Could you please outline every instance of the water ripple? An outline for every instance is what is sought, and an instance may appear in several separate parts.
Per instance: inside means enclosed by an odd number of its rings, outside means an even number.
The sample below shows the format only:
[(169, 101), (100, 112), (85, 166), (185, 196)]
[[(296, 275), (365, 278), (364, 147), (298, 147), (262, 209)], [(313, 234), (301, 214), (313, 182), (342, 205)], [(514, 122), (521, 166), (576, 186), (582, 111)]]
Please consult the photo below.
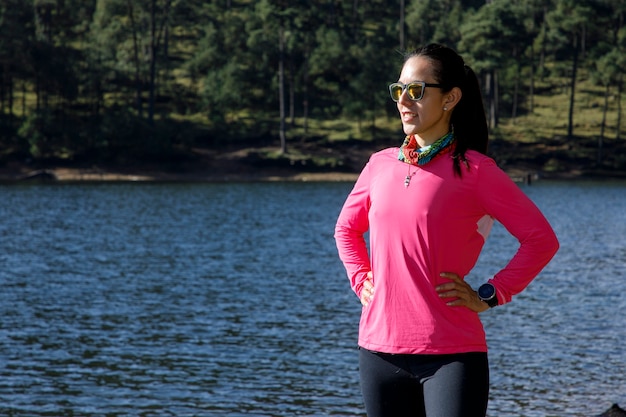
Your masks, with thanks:
[[(2, 263), (0, 302), (0, 415), (159, 416), (363, 416), (358, 380), (356, 334), (360, 308), (337, 257), (332, 237), (335, 218), (352, 184), (121, 184), (1, 186), (0, 259)], [(625, 300), (621, 297), (626, 261), (626, 185), (622, 183), (542, 184), (524, 189), (549, 216), (562, 243), (562, 250), (537, 280), (511, 304), (483, 315), (489, 341), (492, 385), (489, 412), (492, 416), (585, 416), (598, 414), (615, 402), (626, 404), (623, 342), (626, 338)], [(476, 284), (502, 267), (515, 250), (516, 242), (500, 227), (495, 227), (470, 281)]]

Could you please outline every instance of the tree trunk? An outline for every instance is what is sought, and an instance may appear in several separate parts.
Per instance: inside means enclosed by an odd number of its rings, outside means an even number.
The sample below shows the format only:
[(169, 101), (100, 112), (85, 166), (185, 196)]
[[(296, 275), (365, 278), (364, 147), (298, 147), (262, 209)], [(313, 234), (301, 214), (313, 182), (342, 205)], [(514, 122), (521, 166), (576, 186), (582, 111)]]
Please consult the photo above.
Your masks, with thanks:
[(171, 0), (166, 1), (163, 7), (162, 15), (162, 19), (159, 26), (157, 25), (156, 10), (156, 0), (152, 0), (151, 9), (151, 26), (150, 61), (149, 96), (149, 112), (148, 119), (150, 124), (154, 125), (155, 106), (157, 86), (157, 73), (156, 69), (157, 65), (157, 58), (159, 50), (162, 44), (161, 41), (165, 36), (165, 29), (167, 25), (171, 3)]
[(604, 104), (602, 113), (602, 117), (600, 129), (600, 137), (603, 138), (605, 133), (605, 129), (607, 116), (608, 108), (608, 101), (610, 89), (609, 85), (607, 83), (605, 90), (604, 100)]
[(493, 72), (493, 88), (494, 92), (493, 94), (494, 98), (493, 103), (493, 126), (498, 128), (499, 122), (499, 87), (498, 74), (495, 69)]
[(8, 84), (8, 98), (9, 114), (12, 122), (14, 114), (13, 110), (14, 102), (14, 80), (11, 74), (9, 75)]
[(134, 18), (134, 11), (132, 3), (132, 0), (127, 0), (127, 4), (133, 39), (133, 56), (135, 67), (135, 81), (136, 103), (136, 107), (139, 118), (142, 118), (143, 114), (142, 91), (140, 76), (139, 46), (138, 41), (137, 33), (137, 29)]
[(278, 70), (279, 80), (279, 100), (280, 122), (279, 134), (281, 147), (280, 148), (280, 153), (285, 154), (287, 150), (286, 145), (285, 120), (285, 110), (284, 87), (284, 32), (282, 26), (279, 30), (279, 66)]
[(308, 73), (309, 66), (308, 55), (309, 55), (307, 50), (307, 58), (305, 58), (304, 66), (303, 71), (304, 71), (303, 78), (303, 127), (304, 135), (306, 136), (308, 132), (308, 115), (309, 111), (308, 98), (308, 93), (309, 71)]
[(158, 44), (157, 35), (156, 12), (156, 0), (152, 0), (151, 4), (150, 19), (151, 32), (150, 52), (149, 91), (148, 118), (150, 125), (154, 125), (155, 101), (156, 77), (156, 59)]
[(573, 50), (572, 71), (570, 83), (570, 98), (568, 119), (568, 123), (567, 138), (572, 140), (573, 136), (573, 121), (575, 98), (575, 90), (577, 73), (578, 61), (578, 54), (577, 37), (575, 34), (573, 44)]
[(400, 50), (404, 52), (405, 46), (405, 0), (400, 0), (400, 10), (399, 33), (399, 40)]
[(21, 116), (23, 119), (26, 115), (26, 99), (27, 93), (26, 82), (24, 81), (22, 81), (22, 111)]
[(491, 121), (491, 104), (492, 100), (491, 79), (491, 71), (487, 71), (485, 74), (485, 80), (484, 84), (485, 92), (486, 106), (486, 110), (488, 113), (487, 117), (488, 127), (490, 129), (492, 128)]
[(544, 5), (543, 11), (542, 32), (541, 40), (540, 59), (539, 68), (540, 80), (543, 81), (544, 73), (545, 60), (546, 48), (546, 32), (547, 24), (546, 20), (547, 10), (547, 6)]
[(354, 37), (355, 41), (358, 39), (358, 29), (359, 25), (358, 12), (358, 5), (359, 1), (357, 0), (353, 0), (352, 15), (352, 36)]
[(36, 70), (35, 73), (35, 86), (36, 106), (36, 112), (39, 112), (41, 108), (41, 78), (39, 71), (40, 70)]
[(289, 66), (290, 70), (289, 71), (289, 110), (290, 126), (294, 127), (295, 123), (295, 84), (294, 75), (295, 71), (294, 69), (293, 60), (289, 58)]
[(618, 140), (620, 139), (621, 121), (621, 113), (622, 115), (621, 106), (622, 81), (618, 79), (617, 88), (617, 115), (616, 130), (616, 134), (615, 139)]
[(535, 74), (534, 49), (531, 43), (530, 51), (531, 55), (530, 64), (530, 75), (529, 98), (529, 113), (533, 114), (534, 108), (534, 78)]
[(4, 113), (5, 111), (5, 107), (4, 109), (5, 103), (5, 95), (4, 76), (6, 71), (0, 71), (0, 114)]
[(485, 81), (488, 115), (488, 126), (490, 130), (497, 126), (497, 118), (496, 114), (497, 104), (497, 87), (496, 74), (495, 70), (489, 70), (486, 74), (486, 83)]
[(603, 156), (603, 144), (605, 131), (606, 121), (608, 109), (608, 101), (610, 89), (608, 83), (605, 90), (603, 111), (601, 125), (600, 134), (598, 140), (598, 145), (597, 162), (599, 166), (602, 162)]
[(513, 100), (512, 112), (511, 117), (513, 124), (515, 121), (517, 114), (519, 86), (521, 75), (521, 66), (520, 59), (516, 59), (516, 71), (514, 83)]

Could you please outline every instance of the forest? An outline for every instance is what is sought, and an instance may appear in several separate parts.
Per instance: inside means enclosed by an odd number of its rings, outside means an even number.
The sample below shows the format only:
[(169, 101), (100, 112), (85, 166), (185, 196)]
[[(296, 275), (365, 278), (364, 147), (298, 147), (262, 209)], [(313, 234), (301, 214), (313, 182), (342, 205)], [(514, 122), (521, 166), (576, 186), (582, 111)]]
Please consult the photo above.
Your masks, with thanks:
[[(626, 68), (626, 3), (622, 0), (291, 0), (0, 0), (0, 166), (21, 160), (34, 164), (96, 164), (185, 163), (198, 155), (243, 148), (257, 149), (246, 157), (288, 161), (301, 160), (325, 169), (351, 169), (341, 156), (349, 146), (395, 144), (402, 141), (394, 103), (388, 97), (387, 84), (396, 81), (405, 51), (435, 41), (455, 48), (480, 77), (494, 150), (512, 142), (515, 155), (523, 144), (543, 142), (562, 154), (585, 148), (587, 152), (575, 162), (626, 171), (626, 155), (613, 149), (624, 149), (623, 96)], [(308, 158), (305, 149), (327, 148), (324, 158)]]

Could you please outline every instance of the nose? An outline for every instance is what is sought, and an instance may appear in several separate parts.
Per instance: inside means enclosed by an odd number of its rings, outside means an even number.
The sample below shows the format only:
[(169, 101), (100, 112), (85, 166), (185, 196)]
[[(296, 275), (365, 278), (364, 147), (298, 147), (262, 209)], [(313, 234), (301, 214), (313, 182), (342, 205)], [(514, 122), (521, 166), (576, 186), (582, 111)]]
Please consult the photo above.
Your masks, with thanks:
[(405, 106), (410, 105), (412, 102), (408, 96), (408, 88), (404, 88), (402, 91), (402, 92), (398, 99), (398, 103), (399, 103)]

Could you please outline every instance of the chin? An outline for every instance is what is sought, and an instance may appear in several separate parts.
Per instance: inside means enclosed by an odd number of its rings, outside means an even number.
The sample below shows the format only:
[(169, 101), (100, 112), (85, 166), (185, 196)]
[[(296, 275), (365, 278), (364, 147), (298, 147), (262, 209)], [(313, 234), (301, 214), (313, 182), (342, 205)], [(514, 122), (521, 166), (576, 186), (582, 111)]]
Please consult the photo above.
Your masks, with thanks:
[(419, 131), (413, 126), (405, 126), (403, 129), (404, 132), (407, 136), (416, 134)]

